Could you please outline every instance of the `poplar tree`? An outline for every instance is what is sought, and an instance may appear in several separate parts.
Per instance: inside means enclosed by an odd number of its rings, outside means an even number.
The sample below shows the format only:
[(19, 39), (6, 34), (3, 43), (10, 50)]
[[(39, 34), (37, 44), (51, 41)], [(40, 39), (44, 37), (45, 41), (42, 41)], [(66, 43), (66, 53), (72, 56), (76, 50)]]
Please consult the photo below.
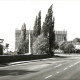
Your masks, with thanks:
[(43, 25), (43, 35), (47, 37), (49, 46), (49, 55), (52, 56), (54, 55), (52, 51), (53, 43), (52, 41), (53, 37), (53, 31), (52, 18), (53, 14), (52, 16), (53, 13), (52, 8), (52, 4), (48, 10), (47, 14), (46, 15), (45, 21)]
[(36, 16), (36, 20), (35, 21), (33, 33), (34, 37), (36, 37), (36, 38), (40, 35), (41, 31), (41, 10), (38, 14), (38, 16)]
[(41, 10), (38, 14), (37, 25), (37, 36), (39, 36), (41, 32)]
[(47, 38), (48, 34), (48, 15), (46, 15), (45, 21), (43, 23), (42, 30), (43, 36)]
[[(45, 38), (46, 37), (48, 39), (49, 51), (49, 55), (52, 56), (54, 55), (54, 52), (52, 51), (55, 45), (54, 46), (55, 42), (55, 36), (54, 25), (54, 21), (52, 7), (54, 5), (51, 5), (50, 8), (49, 8), (45, 18), (45, 19), (44, 23), (43, 21), (42, 32)], [(52, 18), (53, 18), (53, 19), (52, 20)]]
[(54, 26), (55, 22), (55, 18), (53, 18), (52, 25), (52, 31), (53, 29), (52, 34), (53, 32), (52, 37), (53, 35), (52, 39), (53, 43), (53, 49), (55, 46), (55, 31)]
[(55, 46), (55, 36), (54, 23), (54, 17), (53, 19), (51, 29), (49, 35), (49, 50), (51, 54), (52, 57), (54, 54), (55, 53), (51, 50), (53, 50)]
[(21, 42), (25, 41), (26, 37), (26, 25), (25, 22), (22, 26), (21, 31)]
[(49, 53), (52, 57), (54, 54), (53, 50), (52, 52), (53, 48), (53, 44), (54, 40), (53, 42), (54, 38), (54, 31), (53, 33), (54, 29), (53, 31), (54, 25), (54, 21), (52, 21), (53, 14), (52, 16), (53, 13), (52, 8), (53, 5), (52, 4), (48, 10), (48, 16), (49, 14), (48, 21), (49, 21), (48, 24), (49, 36)]
[(26, 25), (25, 22), (22, 26), (21, 30), (21, 34), (20, 38), (21, 36), (20, 40), (21, 38), (18, 49), (18, 54), (22, 54), (25, 53), (26, 49), (26, 45), (25, 47), (26, 43), (25, 44), (26, 39)]
[(37, 15), (35, 20), (33, 32), (34, 37), (37, 37), (36, 31), (37, 27)]

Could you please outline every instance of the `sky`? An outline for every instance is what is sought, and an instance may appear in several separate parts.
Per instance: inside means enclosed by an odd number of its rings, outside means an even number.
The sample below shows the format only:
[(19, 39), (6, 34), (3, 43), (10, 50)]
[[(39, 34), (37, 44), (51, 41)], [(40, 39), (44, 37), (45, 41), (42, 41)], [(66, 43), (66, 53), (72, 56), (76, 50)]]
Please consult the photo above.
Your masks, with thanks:
[(21, 29), (21, 27), (23, 24), (24, 23), (26, 24), (26, 28), (29, 29), (29, 28), (33, 29), (35, 19), (38, 14), (38, 13), (41, 9), (41, 25), (42, 25), (46, 15), (49, 7), (53, 4), (53, 17), (55, 17), (55, 30), (59, 30), (63, 31), (63, 30), (67, 31), (67, 41), (72, 40), (77, 37), (80, 38), (80, 29), (79, 31), (80, 24), (80, 1), (78, 0), (0, 0), (0, 39), (4, 39), (4, 44), (7, 43), (9, 43), (9, 46), (10, 50), (14, 50), (15, 48), (15, 29)]

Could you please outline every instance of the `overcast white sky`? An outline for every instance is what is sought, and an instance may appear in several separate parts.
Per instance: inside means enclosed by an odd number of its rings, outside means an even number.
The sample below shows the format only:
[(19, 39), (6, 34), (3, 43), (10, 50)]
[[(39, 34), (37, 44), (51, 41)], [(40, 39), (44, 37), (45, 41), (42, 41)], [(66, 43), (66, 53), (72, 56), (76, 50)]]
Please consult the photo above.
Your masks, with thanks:
[(4, 43), (9, 43), (10, 45), (10, 49), (13, 50), (14, 50), (15, 46), (15, 30), (16, 28), (21, 29), (22, 24), (25, 22), (26, 24), (26, 28), (29, 29), (29, 27), (33, 28), (34, 24), (34, 23), (36, 16), (41, 9), (42, 20), (42, 24), (43, 22), (48, 9), (52, 3), (53, 5), (53, 14), (55, 18), (55, 30), (65, 30), (69, 33), (68, 34), (67, 36), (68, 40), (72, 40), (77, 37), (79, 37), (80, 39), (80, 28), (79, 30), (80, 24), (80, 1), (78, 0), (0, 0), (0, 38), (3, 39), (4, 39)]

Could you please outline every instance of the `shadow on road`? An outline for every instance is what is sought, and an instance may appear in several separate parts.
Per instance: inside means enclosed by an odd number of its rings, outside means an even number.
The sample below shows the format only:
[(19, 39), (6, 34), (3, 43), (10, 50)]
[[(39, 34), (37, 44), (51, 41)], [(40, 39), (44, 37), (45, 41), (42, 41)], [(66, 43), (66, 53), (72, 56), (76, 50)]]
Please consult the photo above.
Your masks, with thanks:
[(0, 70), (0, 76), (7, 76), (11, 75), (12, 76), (23, 75), (31, 73), (39, 72), (37, 71), (33, 71), (21, 70)]
[(70, 56), (64, 56), (54, 55), (54, 58), (66, 58)]
[(10, 66), (6, 63), (2, 63), (1, 65), (0, 63), (0, 67), (3, 67)]

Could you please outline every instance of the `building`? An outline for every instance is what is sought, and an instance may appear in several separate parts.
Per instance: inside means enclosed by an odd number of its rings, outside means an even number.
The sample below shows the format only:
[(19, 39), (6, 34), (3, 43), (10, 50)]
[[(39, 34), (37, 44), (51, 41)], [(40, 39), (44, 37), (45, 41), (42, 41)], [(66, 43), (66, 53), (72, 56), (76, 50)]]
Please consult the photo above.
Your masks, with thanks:
[(67, 41), (67, 31), (55, 31), (55, 40), (56, 42)]
[[(55, 40), (56, 42), (67, 41), (67, 31), (55, 31)], [(19, 45), (20, 40), (21, 30), (16, 29), (15, 32), (15, 49), (16, 51)], [(30, 37), (28, 35), (29, 31), (27, 29), (26, 32), (26, 38)], [(30, 33), (32, 34), (33, 33), (32, 29)]]

